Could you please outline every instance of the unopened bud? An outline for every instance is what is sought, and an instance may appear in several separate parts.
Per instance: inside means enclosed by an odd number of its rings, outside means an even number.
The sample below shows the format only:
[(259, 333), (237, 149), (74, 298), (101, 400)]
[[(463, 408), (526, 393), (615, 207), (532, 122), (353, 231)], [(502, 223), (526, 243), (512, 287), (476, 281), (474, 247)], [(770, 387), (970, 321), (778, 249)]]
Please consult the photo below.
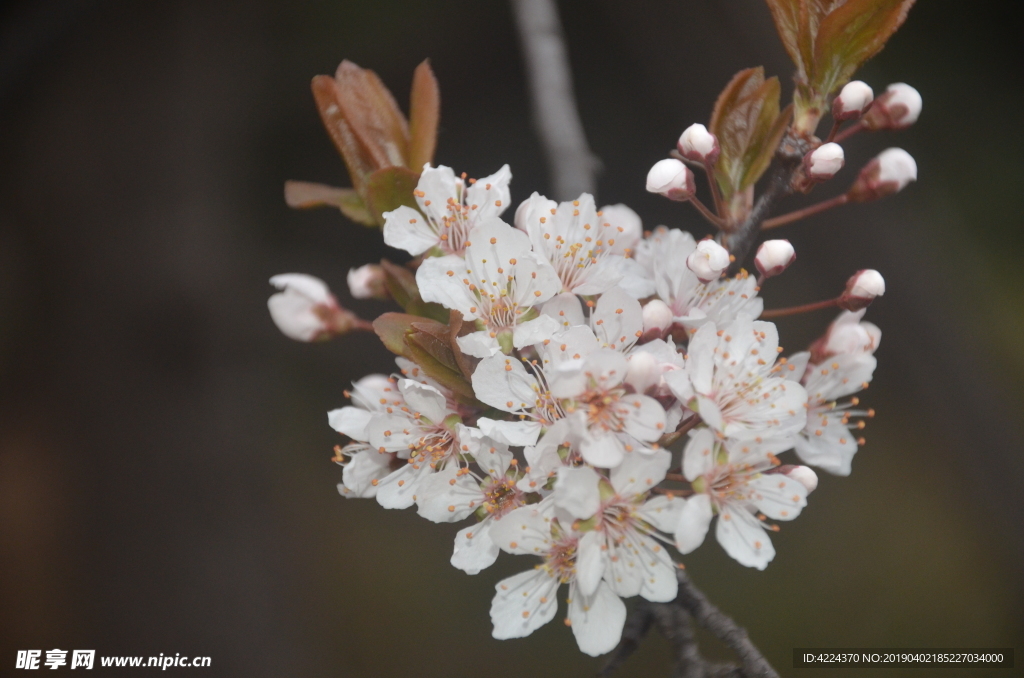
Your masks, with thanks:
[(627, 367), (625, 382), (634, 388), (637, 393), (643, 394), (658, 383), (661, 377), (662, 370), (656, 357), (650, 353), (643, 351), (636, 351), (631, 354)]
[(840, 296), (838, 307), (850, 311), (856, 311), (866, 307), (878, 296), (884, 295), (885, 289), (884, 279), (878, 271), (871, 269), (857, 271), (848, 281), (845, 292)]
[(843, 148), (838, 144), (833, 142), (823, 144), (804, 157), (804, 165), (808, 177), (814, 180), (822, 181), (832, 178), (844, 165), (845, 161)]
[(798, 482), (806, 488), (808, 494), (814, 491), (818, 484), (818, 478), (816, 473), (809, 467), (800, 465), (795, 465), (787, 469), (785, 475), (789, 478)]
[(670, 328), (673, 322), (673, 313), (669, 306), (663, 301), (659, 299), (653, 299), (643, 306), (642, 313), (643, 330), (645, 335), (649, 333), (660, 337), (664, 337), (664, 333)]
[(366, 299), (370, 298), (383, 299), (389, 298), (385, 283), (385, 273), (383, 268), (376, 264), (367, 264), (358, 268), (350, 269), (347, 275), (347, 281), (351, 297), (358, 299)]
[(920, 93), (913, 87), (904, 83), (895, 83), (888, 86), (886, 92), (879, 97), (864, 118), (863, 123), (868, 129), (903, 129), (912, 125), (918, 118), (922, 109), (922, 99)]
[(677, 149), (684, 157), (690, 160), (707, 164), (713, 163), (720, 153), (720, 149), (717, 138), (702, 124), (696, 123), (687, 128), (680, 137), (677, 143)]
[(646, 187), (649, 192), (657, 193), (676, 201), (685, 201), (690, 199), (695, 192), (695, 180), (692, 171), (683, 163), (679, 160), (670, 158), (659, 161), (651, 169), (648, 174)]
[(901, 148), (889, 148), (878, 155), (864, 167), (848, 193), (850, 200), (860, 202), (877, 199), (898, 192), (917, 179), (917, 164), (911, 155)]
[(880, 343), (881, 331), (877, 326), (870, 322), (860, 321), (866, 311), (862, 310), (858, 312), (843, 312), (830, 326), (817, 351), (827, 358), (838, 354), (849, 354), (874, 353)]
[(718, 279), (731, 263), (729, 253), (726, 249), (713, 240), (706, 239), (699, 242), (696, 248), (686, 259), (686, 265), (702, 282), (708, 283)]
[(873, 101), (874, 97), (872, 88), (862, 81), (850, 81), (834, 99), (832, 112), (833, 118), (837, 122), (856, 119), (863, 115)]
[(268, 298), (268, 306), (272, 319), (283, 334), (292, 339), (307, 342), (326, 339), (331, 336), (347, 333), (355, 327), (367, 324), (349, 311), (341, 307), (322, 280), (305, 274), (281, 274), (271, 278), (270, 283), (282, 291)]
[(761, 275), (766, 278), (772, 277), (780, 274), (796, 260), (795, 249), (788, 240), (782, 239), (765, 241), (759, 248), (755, 257), (755, 265)]

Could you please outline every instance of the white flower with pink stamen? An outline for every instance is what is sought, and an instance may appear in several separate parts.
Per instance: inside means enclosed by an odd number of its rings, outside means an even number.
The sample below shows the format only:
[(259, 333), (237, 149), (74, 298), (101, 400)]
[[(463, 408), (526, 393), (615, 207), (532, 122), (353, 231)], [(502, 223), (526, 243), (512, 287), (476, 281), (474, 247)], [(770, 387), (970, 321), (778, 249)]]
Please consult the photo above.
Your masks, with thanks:
[(550, 264), (533, 253), (527, 236), (494, 217), (478, 225), (469, 233), (471, 240), (466, 242), (465, 259), (452, 255), (426, 259), (417, 271), (416, 278), (422, 298), (460, 312), (465, 321), (475, 322), (478, 331), (457, 339), (461, 350), (469, 355), (484, 358), (536, 343), (548, 338), (558, 329), (557, 323), (549, 317), (532, 312), (532, 308), (550, 299), (559, 291), (559, 281)]
[(562, 291), (582, 295), (600, 294), (618, 284), (636, 298), (647, 296), (653, 292), (641, 268), (630, 258), (638, 238), (637, 227), (639, 218), (634, 219), (619, 206), (615, 206), (607, 213), (597, 210), (592, 196), (584, 193), (576, 200), (559, 204), (535, 193), (516, 210), (515, 226), (528, 234), (535, 252), (549, 261), (556, 271), (562, 284)]
[(741, 564), (763, 570), (775, 556), (775, 550), (765, 528), (765, 520), (793, 520), (806, 504), (807, 487), (798, 480), (781, 473), (768, 473), (779, 464), (776, 454), (793, 446), (788, 440), (740, 441), (720, 441), (710, 429), (700, 428), (692, 434), (683, 455), (683, 474), (692, 484), (695, 494), (687, 499), (679, 515), (675, 533), (677, 547), (682, 554), (690, 553), (703, 543), (713, 518), (717, 515), (716, 538), (727, 553)]
[(501, 549), (514, 554), (539, 556), (543, 562), (528, 571), (506, 578), (497, 584), (490, 612), (494, 639), (524, 638), (554, 618), (557, 611), (557, 594), (562, 583), (569, 586), (567, 625), (571, 627), (581, 651), (594, 657), (611, 651), (619, 642), (626, 617), (625, 605), (601, 572), (603, 564), (600, 560), (580, 561), (579, 544), (584, 536), (554, 518), (551, 503), (543, 502), (535, 507), (522, 507), (495, 523), (490, 535)]
[(779, 349), (777, 331), (774, 324), (742, 317), (720, 326), (713, 323), (704, 324), (692, 337), (688, 346), (684, 369), (666, 374), (666, 380), (673, 393), (684, 406), (698, 413), (706, 424), (723, 437), (747, 439), (791, 436), (804, 428), (807, 416), (805, 408), (807, 394), (798, 383), (775, 375), (783, 369), (775, 364)]
[(441, 253), (461, 255), (465, 248), (469, 232), (478, 224), (501, 215), (510, 204), (509, 184), (511, 180), (509, 166), (505, 165), (495, 174), (470, 182), (468, 188), (462, 178), (457, 178), (451, 168), (444, 166), (435, 168), (425, 165), (414, 193), (420, 211), (404, 205), (384, 214), (383, 238), (386, 244), (417, 256), (437, 247)]

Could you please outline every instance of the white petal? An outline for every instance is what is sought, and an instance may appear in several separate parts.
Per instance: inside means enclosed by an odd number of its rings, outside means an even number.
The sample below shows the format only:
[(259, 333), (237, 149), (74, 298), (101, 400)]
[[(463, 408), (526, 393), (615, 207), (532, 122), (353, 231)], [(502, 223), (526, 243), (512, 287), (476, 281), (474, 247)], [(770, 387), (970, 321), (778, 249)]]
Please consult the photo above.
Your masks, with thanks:
[(490, 537), (491, 519), (460, 530), (455, 539), (454, 551), (450, 561), (453, 566), (469, 574), (476, 574), (493, 564), (496, 560), (500, 550)]
[(556, 320), (546, 315), (542, 315), (534, 319), (516, 325), (513, 334), (513, 345), (517, 348), (521, 348), (542, 342), (552, 337), (560, 328)]
[(457, 338), (457, 342), (462, 352), (468, 355), (479, 358), (488, 358), (496, 355), (501, 351), (499, 343), (496, 337), (491, 336), (491, 332), (487, 330), (481, 330)]
[(719, 542), (728, 554), (743, 565), (763, 570), (775, 555), (775, 550), (767, 534), (756, 517), (744, 508), (727, 503), (722, 509), (716, 528), (716, 535)]
[(710, 429), (702, 427), (697, 429), (691, 434), (683, 453), (683, 472), (688, 481), (694, 481), (699, 477), (710, 472), (716, 464), (715, 454), (717, 449), (716, 438)]
[(440, 242), (439, 237), (426, 218), (416, 210), (407, 206), (400, 206), (394, 210), (383, 214), (385, 221), (383, 228), (383, 238), (385, 243), (392, 247), (404, 250), (415, 256), (419, 255), (436, 245)]
[(617, 285), (634, 299), (644, 299), (655, 294), (655, 284), (649, 272), (638, 262), (632, 258), (611, 256), (607, 258), (614, 267), (619, 278)]
[(641, 506), (638, 513), (643, 520), (658, 530), (668, 534), (673, 534), (677, 529), (681, 513), (687, 500), (674, 496), (658, 495), (652, 497)]
[(713, 515), (710, 497), (706, 494), (701, 493), (689, 498), (680, 513), (678, 524), (675, 531), (675, 538), (677, 549), (683, 554), (689, 554), (702, 544), (706, 536)]
[(339, 491), (343, 496), (350, 497), (370, 498), (376, 496), (377, 488), (373, 481), (377, 480), (378, 482), (390, 473), (390, 465), (393, 455), (380, 453), (372, 450), (367, 450), (354, 455), (348, 463), (343, 467), (343, 481), (339, 486)]
[(472, 377), (472, 384), (476, 397), (481, 401), (505, 412), (514, 412), (533, 407), (536, 402), (539, 389), (537, 379), (527, 372), (519, 360), (501, 355), (496, 355), (490, 358), (483, 359), (476, 368)]
[(588, 597), (593, 594), (604, 576), (607, 559), (605, 552), (602, 548), (605, 541), (603, 534), (596, 531), (591, 531), (584, 534), (579, 540), (577, 547), (576, 570), (576, 578), (577, 592)]
[(399, 389), (409, 406), (414, 412), (427, 418), (432, 423), (441, 424), (450, 412), (447, 407), (445, 397), (437, 388), (408, 379), (404, 379), (399, 382)]
[(638, 548), (638, 558), (643, 559), (643, 584), (640, 594), (646, 599), (653, 602), (669, 602), (675, 599), (678, 593), (678, 581), (676, 575), (676, 566), (666, 549), (649, 537), (642, 537), (642, 543)]
[(331, 304), (335, 300), (326, 283), (318, 278), (305, 274), (291, 273), (293, 274), (279, 274), (270, 278), (270, 284), (280, 290), (286, 291), (290, 290), (296, 294), (306, 299), (312, 305), (320, 304), (325, 305)]
[(480, 417), (477, 422), (478, 428), (487, 436), (505, 445), (518, 446), (526, 446), (535, 445), (542, 428), (540, 422), (528, 421), (504, 421), (494, 420), (484, 417)]
[(492, 636), (497, 639), (504, 639), (525, 637), (551, 620), (557, 611), (557, 591), (560, 580), (543, 569), (535, 569), (512, 576), (501, 581), (496, 585), (496, 594), (492, 601), (490, 615), (493, 626)]
[(541, 502), (540, 504), (520, 507), (500, 518), (494, 520), (490, 533), (491, 539), (504, 551), (514, 554), (542, 554), (550, 548), (551, 530), (549, 513), (552, 505)]
[(593, 468), (586, 466), (578, 467), (563, 467), (559, 468), (554, 490), (553, 499), (555, 505), (569, 512), (574, 518), (587, 519), (593, 516), (599, 510), (601, 502), (598, 484), (601, 477)]
[(581, 651), (592, 656), (598, 656), (614, 649), (620, 640), (626, 617), (626, 608), (623, 602), (606, 583), (602, 582), (592, 596), (584, 596), (579, 591), (573, 592), (568, 615), (574, 635)]
[(476, 310), (479, 304), (467, 285), (466, 262), (458, 256), (450, 255), (442, 257), (433, 257), (425, 259), (416, 272), (416, 281), (423, 301), (440, 303), (447, 308), (459, 311), (467, 321), (479, 318)]
[(349, 406), (328, 412), (328, 422), (331, 428), (360, 442), (366, 442), (368, 438), (367, 427), (372, 417), (371, 413), (360, 408)]
[(625, 452), (624, 445), (613, 433), (601, 432), (596, 433), (588, 432), (582, 432), (583, 437), (579, 444), (580, 453), (587, 462), (600, 468), (614, 468), (622, 462)]
[(323, 319), (313, 311), (314, 303), (307, 297), (297, 292), (291, 287), (282, 292), (272, 295), (268, 300), (268, 309), (274, 323), (285, 336), (298, 341), (311, 341), (327, 329)]
[(749, 486), (755, 493), (753, 500), (754, 505), (769, 518), (775, 520), (791, 520), (797, 516), (806, 504), (807, 488), (799, 482), (780, 473), (774, 473), (750, 480)]
[(610, 480), (615, 490), (620, 496), (627, 497), (647, 492), (663, 480), (671, 464), (672, 456), (668, 451), (660, 449), (650, 454), (629, 453), (625, 455), (621, 464), (611, 469)]
[(484, 501), (485, 497), (477, 481), (470, 475), (457, 476), (458, 468), (454, 463), (437, 472), (429, 474), (418, 484), (416, 501), (419, 515), (434, 522), (456, 522), (465, 519)]
[(608, 257), (598, 259), (597, 263), (593, 263), (587, 266), (582, 276), (577, 277), (578, 282), (572, 286), (571, 292), (583, 296), (602, 294), (618, 284), (622, 278), (622, 273), (614, 260), (618, 257)]
[(411, 463), (407, 463), (378, 482), (376, 498), (378, 502), (383, 508), (392, 509), (403, 509), (412, 506), (415, 500), (417, 482), (423, 476)]
[(592, 319), (594, 332), (603, 346), (621, 351), (635, 343), (642, 333), (643, 328), (642, 311), (638, 301), (619, 287), (613, 287), (603, 294), (598, 301)]
[(484, 472), (493, 477), (499, 477), (504, 475), (508, 469), (513, 458), (513, 454), (509, 450), (507, 444), (499, 442), (484, 434), (480, 430), (459, 425), (457, 428), (459, 440), (463, 447), (463, 451), (472, 455), (474, 459)]
[(578, 325), (583, 325), (585, 321), (579, 297), (571, 293), (562, 293), (555, 296), (543, 305), (542, 313), (555, 319), (559, 324), (560, 328), (565, 329)]
[[(506, 164), (492, 175), (478, 179), (466, 189), (466, 203), (471, 209), (470, 218), (480, 220), (487, 218), (498, 217), (510, 206), (510, 194), (509, 185), (512, 177), (509, 166)], [(478, 206), (476, 210), (472, 210), (473, 204)]]
[(633, 394), (624, 396), (620, 400), (620, 406), (624, 409), (623, 414), (624, 428), (626, 433), (642, 441), (651, 442), (657, 441), (665, 432), (666, 414), (659, 402), (653, 398), (643, 395)]
[(441, 165), (435, 168), (426, 164), (422, 170), (416, 190), (424, 195), (416, 195), (417, 203), (424, 214), (436, 223), (441, 223), (444, 217), (448, 216), (448, 201), (452, 200), (458, 203), (459, 197), (454, 171), (449, 167)]

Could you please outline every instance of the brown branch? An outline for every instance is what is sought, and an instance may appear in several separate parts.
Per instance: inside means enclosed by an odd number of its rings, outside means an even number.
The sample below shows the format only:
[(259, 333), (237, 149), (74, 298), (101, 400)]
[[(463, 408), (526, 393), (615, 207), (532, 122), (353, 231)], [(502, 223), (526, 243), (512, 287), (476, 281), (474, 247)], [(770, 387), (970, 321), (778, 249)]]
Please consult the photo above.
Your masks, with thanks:
[[(636, 650), (653, 623), (672, 646), (674, 662), (671, 678), (780, 678), (753, 643), (745, 631), (706, 599), (703, 593), (696, 588), (683, 569), (677, 572), (679, 591), (675, 600), (668, 603), (654, 603), (641, 599), (626, 622), (620, 643), (612, 653), (599, 676), (609, 676)], [(694, 621), (733, 650), (741, 661), (741, 665), (708, 662), (700, 653), (693, 627)]]
[(544, 147), (555, 199), (560, 200), (572, 200), (584, 192), (594, 194), (596, 189), (596, 174), (599, 163), (589, 149), (577, 108), (562, 27), (554, 0), (511, 0), (525, 58), (534, 111), (534, 122)]

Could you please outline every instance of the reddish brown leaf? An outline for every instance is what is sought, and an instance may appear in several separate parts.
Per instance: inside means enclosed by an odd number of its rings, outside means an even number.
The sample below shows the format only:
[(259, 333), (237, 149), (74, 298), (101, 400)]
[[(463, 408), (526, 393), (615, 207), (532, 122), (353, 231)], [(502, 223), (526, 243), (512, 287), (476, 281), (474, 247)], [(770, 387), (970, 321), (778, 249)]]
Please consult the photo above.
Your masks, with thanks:
[(804, 2), (800, 0), (766, 0), (772, 14), (778, 33), (783, 44), (795, 64), (801, 69), (804, 61), (801, 55), (800, 42), (800, 31), (804, 23), (801, 18)]
[(430, 67), (429, 62), (425, 60), (415, 69), (410, 100), (409, 167), (416, 172), (420, 172), (424, 164), (432, 161), (435, 152), (440, 111), (440, 95), (437, 81)]
[(339, 65), (335, 77), (339, 94), (338, 101), (345, 119), (367, 154), (373, 159), (375, 169), (393, 166), (407, 166), (408, 127), (406, 121), (390, 93), (374, 72), (359, 67), (355, 64), (346, 60)]
[(903, 23), (914, 0), (847, 0), (832, 9), (817, 27), (814, 49), (814, 67), (810, 81), (814, 90), (823, 96), (828, 96), (844, 85), (862, 64), (883, 49), (889, 38)]
[(285, 181), (285, 201), (291, 208), (304, 209), (318, 207), (332, 207), (338, 209), (350, 219), (364, 225), (377, 226), (376, 218), (369, 212), (360, 196), (353, 188), (340, 188), (317, 183), (296, 181)]
[(366, 179), (377, 167), (373, 158), (367, 152), (356, 136), (346, 120), (339, 102), (340, 95), (335, 79), (321, 75), (313, 78), (311, 86), (318, 110), (326, 130), (345, 162), (354, 187), (361, 194), (363, 185)]

